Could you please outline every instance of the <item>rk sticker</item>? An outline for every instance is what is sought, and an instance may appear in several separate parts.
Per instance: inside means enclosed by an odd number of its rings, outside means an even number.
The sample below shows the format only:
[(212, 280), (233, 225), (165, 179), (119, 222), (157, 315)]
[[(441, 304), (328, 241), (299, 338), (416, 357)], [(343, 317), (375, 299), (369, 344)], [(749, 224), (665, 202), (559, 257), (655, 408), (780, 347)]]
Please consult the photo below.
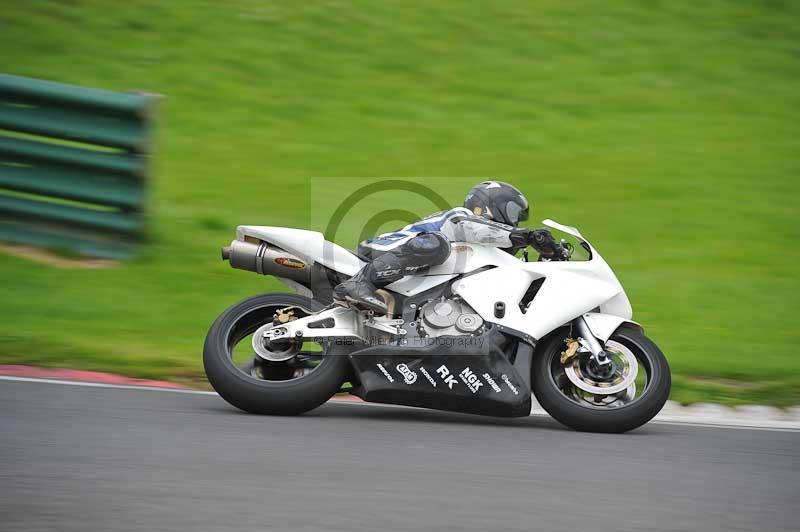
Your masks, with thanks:
[(286, 257), (278, 257), (273, 260), (277, 264), (288, 268), (297, 269), (303, 269), (306, 265), (305, 263), (297, 259)]
[(436, 371), (444, 382), (444, 383), (448, 385), (449, 389), (453, 390), (453, 385), (458, 383), (447, 366), (442, 364)]

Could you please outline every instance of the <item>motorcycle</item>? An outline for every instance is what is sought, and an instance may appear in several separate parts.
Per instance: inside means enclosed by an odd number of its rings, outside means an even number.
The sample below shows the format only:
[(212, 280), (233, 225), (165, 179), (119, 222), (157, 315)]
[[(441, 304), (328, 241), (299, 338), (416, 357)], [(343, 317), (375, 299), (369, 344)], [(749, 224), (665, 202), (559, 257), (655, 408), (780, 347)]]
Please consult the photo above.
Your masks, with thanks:
[[(211, 326), (204, 344), (204, 366), (209, 382), (222, 398), (242, 410), (255, 414), (296, 415), (316, 408), (341, 391), (368, 401), (503, 417), (529, 416), (533, 395), (553, 418), (578, 431), (625, 432), (645, 424), (661, 410), (669, 395), (671, 380), (667, 359), (634, 320), (629, 299), (609, 265), (577, 229), (546, 219), (543, 224), (573, 237), (586, 253), (587, 260), (570, 260), (574, 246), (561, 239), (567, 252), (561, 261), (527, 261), (527, 249), (520, 259), (497, 248), (454, 242), (447, 262), (400, 280), (379, 291), (389, 309), (383, 316), (332, 302), (332, 287), (359, 271), (364, 264), (359, 257), (313, 231), (269, 226), (238, 226), (235, 240), (222, 250), (222, 257), (234, 268), (275, 276), (296, 292), (253, 296), (225, 310)], [(240, 364), (233, 355), (244, 350), (247, 360)]]

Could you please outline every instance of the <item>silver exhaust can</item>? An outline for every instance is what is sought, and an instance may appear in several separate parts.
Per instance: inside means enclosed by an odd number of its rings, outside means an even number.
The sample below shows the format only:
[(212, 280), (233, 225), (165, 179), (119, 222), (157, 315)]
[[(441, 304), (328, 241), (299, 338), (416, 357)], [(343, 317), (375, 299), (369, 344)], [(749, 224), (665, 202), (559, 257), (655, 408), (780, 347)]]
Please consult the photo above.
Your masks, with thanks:
[(221, 249), (222, 259), (229, 261), (231, 267), (261, 274), (291, 279), (303, 283), (309, 283), (311, 276), (311, 265), (298, 257), (279, 248), (270, 245), (263, 241), (255, 242), (233, 240), (230, 245)]

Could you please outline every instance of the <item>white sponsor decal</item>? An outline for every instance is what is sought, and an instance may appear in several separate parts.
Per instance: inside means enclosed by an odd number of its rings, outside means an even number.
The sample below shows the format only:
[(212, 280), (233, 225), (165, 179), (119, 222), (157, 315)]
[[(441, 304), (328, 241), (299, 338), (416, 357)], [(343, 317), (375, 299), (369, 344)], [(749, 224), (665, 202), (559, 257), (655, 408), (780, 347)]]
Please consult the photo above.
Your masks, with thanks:
[(473, 394), (477, 392), (479, 388), (483, 386), (483, 383), (477, 375), (468, 367), (466, 367), (458, 374), (461, 379), (467, 386)]
[(404, 378), (404, 382), (409, 385), (414, 383), (417, 379), (417, 374), (408, 368), (407, 364), (401, 363), (396, 366), (396, 368)]
[(433, 378), (424, 367), (420, 366), (419, 371), (423, 374), (433, 387), (436, 387), (437, 385), (436, 381)]
[(388, 381), (393, 383), (394, 379), (382, 364), (378, 363), (377, 366), (382, 373), (384, 374)]
[(446, 365), (441, 365), (436, 371), (440, 376), (444, 382), (444, 383), (448, 385), (449, 389), (453, 389), (453, 384), (457, 384), (457, 382)]
[(484, 373), (482, 376), (496, 393), (500, 393), (502, 390), (501, 388), (496, 382), (488, 373)]
[(518, 390), (510, 380), (506, 374), (502, 374), (501, 378), (508, 386), (510, 390), (515, 394), (513, 395), (519, 395), (519, 391)]

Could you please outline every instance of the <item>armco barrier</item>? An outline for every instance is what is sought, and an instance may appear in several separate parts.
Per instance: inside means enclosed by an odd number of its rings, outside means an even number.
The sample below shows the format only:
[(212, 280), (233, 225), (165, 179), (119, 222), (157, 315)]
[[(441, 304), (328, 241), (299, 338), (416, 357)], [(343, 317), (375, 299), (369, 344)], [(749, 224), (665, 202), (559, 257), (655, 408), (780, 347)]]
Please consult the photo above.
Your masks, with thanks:
[(0, 74), (0, 240), (59, 249), (96, 257), (119, 259), (129, 257), (144, 234), (145, 189), (148, 178), (148, 161), (151, 151), (152, 111), (156, 96), (136, 93), (119, 93), (9, 75)]

